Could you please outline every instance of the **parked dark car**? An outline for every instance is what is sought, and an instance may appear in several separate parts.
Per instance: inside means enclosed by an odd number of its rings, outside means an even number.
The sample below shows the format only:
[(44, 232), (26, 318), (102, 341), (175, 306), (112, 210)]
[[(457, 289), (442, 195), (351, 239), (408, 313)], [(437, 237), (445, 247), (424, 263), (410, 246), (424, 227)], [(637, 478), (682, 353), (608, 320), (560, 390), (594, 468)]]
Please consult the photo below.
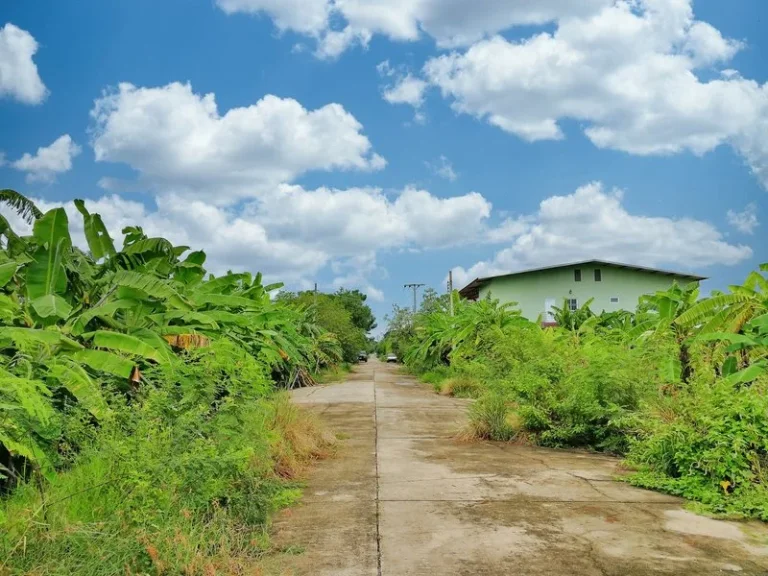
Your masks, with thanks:
[(358, 355), (358, 361), (361, 362), (367, 362), (368, 360), (368, 354), (365, 352), (360, 352)]

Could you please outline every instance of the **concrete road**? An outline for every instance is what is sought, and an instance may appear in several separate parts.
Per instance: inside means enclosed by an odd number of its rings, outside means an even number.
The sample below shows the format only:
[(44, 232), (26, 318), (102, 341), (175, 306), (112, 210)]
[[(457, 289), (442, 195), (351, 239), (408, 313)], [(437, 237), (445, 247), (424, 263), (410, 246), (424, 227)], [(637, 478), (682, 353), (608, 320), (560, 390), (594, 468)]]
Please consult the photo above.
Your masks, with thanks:
[(274, 542), (294, 554), (282, 555), (275, 573), (319, 576), (494, 575), (540, 575), (629, 576), (653, 574), (706, 575), (734, 573), (768, 575), (768, 529), (762, 524), (717, 521), (682, 510), (680, 500), (613, 481), (619, 465), (615, 458), (494, 443), (461, 443), (452, 438), (466, 419), (466, 401), (440, 397), (410, 377), (400, 375), (398, 367), (372, 361), (357, 368), (345, 383), (296, 391), (294, 400), (316, 411), (344, 438), (337, 458), (320, 463), (313, 472), (302, 504), (281, 514), (276, 521)]

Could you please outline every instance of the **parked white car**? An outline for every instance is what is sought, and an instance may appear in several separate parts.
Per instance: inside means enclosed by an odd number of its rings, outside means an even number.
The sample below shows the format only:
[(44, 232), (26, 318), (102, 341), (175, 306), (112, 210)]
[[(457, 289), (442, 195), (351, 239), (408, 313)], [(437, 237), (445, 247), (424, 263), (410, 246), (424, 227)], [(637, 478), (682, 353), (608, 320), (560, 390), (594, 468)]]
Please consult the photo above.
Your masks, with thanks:
[(387, 355), (386, 360), (387, 363), (397, 363), (398, 361), (398, 359), (396, 355), (391, 353)]

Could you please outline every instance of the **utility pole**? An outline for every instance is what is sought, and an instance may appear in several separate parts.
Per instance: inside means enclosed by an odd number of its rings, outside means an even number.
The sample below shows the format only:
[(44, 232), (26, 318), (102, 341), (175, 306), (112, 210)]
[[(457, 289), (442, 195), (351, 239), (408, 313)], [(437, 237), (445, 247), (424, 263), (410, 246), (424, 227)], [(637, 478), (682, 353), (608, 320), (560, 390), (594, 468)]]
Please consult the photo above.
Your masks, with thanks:
[(417, 292), (419, 288), (425, 286), (425, 284), (415, 283), (405, 284), (403, 288), (409, 288), (413, 290), (413, 313), (416, 314), (417, 310)]
[(317, 318), (317, 306), (318, 286), (316, 281), (314, 284), (313, 305), (313, 313), (314, 321), (316, 324)]
[(450, 270), (448, 276), (448, 286), (449, 304), (450, 316), (453, 317), (454, 315), (453, 288), (453, 283), (452, 270)]

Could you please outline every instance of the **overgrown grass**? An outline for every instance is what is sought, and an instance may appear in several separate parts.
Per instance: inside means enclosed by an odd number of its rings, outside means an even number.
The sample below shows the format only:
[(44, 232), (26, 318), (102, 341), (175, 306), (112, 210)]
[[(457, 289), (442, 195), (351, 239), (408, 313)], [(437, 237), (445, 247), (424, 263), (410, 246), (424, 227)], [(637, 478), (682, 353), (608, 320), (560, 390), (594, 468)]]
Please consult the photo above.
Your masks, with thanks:
[(476, 398), (482, 393), (484, 388), (480, 381), (468, 376), (462, 375), (458, 375), (442, 381), (439, 386), (439, 394), (446, 396), (452, 396), (460, 398)]
[(132, 399), (111, 398), (116, 417), (81, 438), (82, 443), (69, 468), (40, 483), (22, 484), (0, 505), (0, 574), (109, 576), (116, 574), (199, 575), (258, 573), (258, 559), (269, 548), (268, 529), (270, 514), (300, 498), (298, 479), (312, 461), (330, 454), (334, 439), (320, 427), (316, 419), (291, 403), (287, 395), (271, 392), (262, 366), (236, 345), (221, 340), (211, 349), (194, 352), (170, 366), (147, 373), (148, 386)]
[(318, 384), (336, 383), (344, 380), (347, 375), (351, 372), (352, 364), (344, 362), (340, 364), (325, 368), (313, 376), (315, 380)]
[(522, 422), (509, 403), (499, 395), (487, 394), (481, 398), (470, 407), (468, 428), (460, 434), (465, 438), (483, 439), (497, 441), (510, 441), (516, 439), (523, 429)]

